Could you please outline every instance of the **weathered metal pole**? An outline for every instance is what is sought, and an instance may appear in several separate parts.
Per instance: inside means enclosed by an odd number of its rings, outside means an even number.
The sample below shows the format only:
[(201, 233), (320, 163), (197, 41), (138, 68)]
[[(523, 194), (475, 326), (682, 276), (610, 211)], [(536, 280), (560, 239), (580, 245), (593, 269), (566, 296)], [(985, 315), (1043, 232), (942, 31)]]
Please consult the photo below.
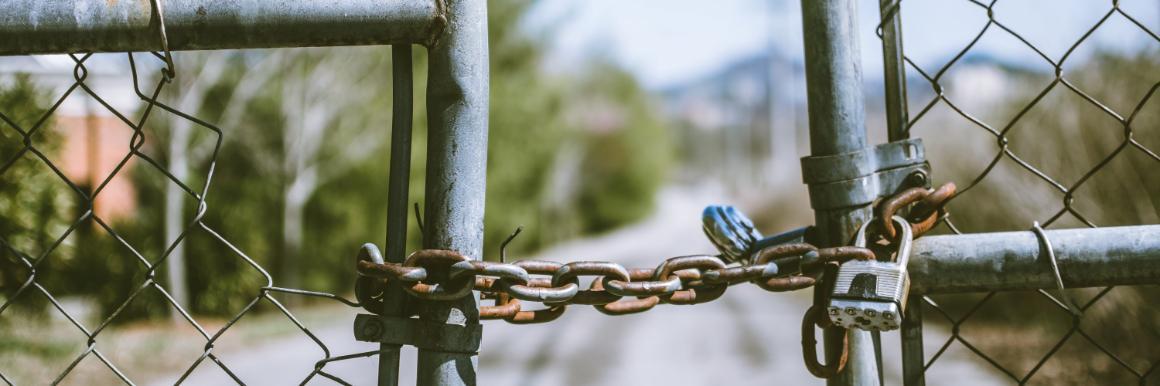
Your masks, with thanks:
[[(985, 233), (957, 235), (927, 236), (915, 241), (909, 269), (912, 280), (911, 294), (952, 293), (1044, 289), (1053, 289), (1057, 287), (1047, 252), (1035, 234), (1030, 231)], [(1050, 230), (1045, 232), (1057, 260), (1059, 274), (1065, 287), (1074, 288), (1099, 286), (1160, 284), (1160, 236), (1160, 225)]]
[[(400, 44), (392, 47), (393, 86), (391, 151), (388, 193), (386, 261), (392, 263), (403, 263), (406, 256), (409, 180), (410, 176), (413, 94), (412, 50), (410, 44)], [(379, 374), (378, 385), (383, 386), (394, 386), (398, 384), (399, 373), (400, 345), (382, 342), (379, 357)], [(408, 300), (406, 295), (397, 284), (393, 283), (387, 288), (384, 299), (384, 316), (397, 317), (404, 317), (404, 302)]]
[(883, 45), (884, 75), (884, 97), (887, 121), (888, 141), (897, 141), (909, 139), (906, 79), (906, 70), (903, 50), (902, 27), (900, 19), (900, 0), (880, 0), (881, 36)]
[[(903, 48), (900, 0), (879, 0), (879, 6), (881, 23), (879, 32), (882, 39), (884, 94), (888, 141), (894, 142), (909, 139), (909, 121), (906, 84), (906, 71)], [(922, 344), (923, 332), (921, 298), (914, 298), (906, 309), (900, 333), (902, 354), (903, 382), (904, 386), (924, 386), (925, 357)]]
[[(301, 0), (165, 0), (163, 9), (166, 33), (171, 50), (226, 49), (386, 44), (427, 43), (439, 27), (437, 0), (355, 0), (333, 1)], [(159, 27), (149, 1), (63, 0), (0, 0), (0, 55), (22, 55), (50, 53), (147, 51), (161, 49)]]
[[(455, 250), (472, 258), (481, 258), (482, 252), (488, 124), (489, 77), (487, 12), (485, 0), (447, 0), (443, 4), (446, 26), (429, 49), (428, 102), (428, 154), (425, 195), (426, 199), (424, 247)], [(418, 354), (418, 385), (475, 385), (478, 352), (444, 352), (421, 349)], [(477, 300), (473, 296), (445, 302), (422, 302), (418, 316), (426, 323), (443, 323), (453, 325), (474, 326), (479, 324)]]
[[(856, 6), (855, 0), (801, 0), (802, 8), (811, 156), (828, 156), (864, 150), (867, 146), (862, 87), (861, 58), (857, 35)], [(859, 205), (851, 207), (816, 209), (815, 216), (819, 246), (826, 247), (848, 244), (859, 225), (871, 218), (870, 205)], [(852, 329), (847, 332), (849, 341), (849, 358), (844, 371), (828, 381), (828, 385), (875, 385), (879, 383), (873, 342), (870, 332)], [(827, 363), (833, 363), (841, 353), (842, 330), (831, 328), (824, 333)], [(812, 205), (816, 208), (825, 208), (825, 205)]]

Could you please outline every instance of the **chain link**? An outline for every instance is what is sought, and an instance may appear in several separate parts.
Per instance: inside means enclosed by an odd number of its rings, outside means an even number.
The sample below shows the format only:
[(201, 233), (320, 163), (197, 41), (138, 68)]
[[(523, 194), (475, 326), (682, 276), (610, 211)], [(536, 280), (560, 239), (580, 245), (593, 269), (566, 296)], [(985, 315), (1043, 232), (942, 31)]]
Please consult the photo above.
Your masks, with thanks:
[[(540, 323), (555, 320), (571, 305), (589, 305), (607, 315), (622, 315), (644, 312), (660, 304), (688, 305), (709, 302), (723, 296), (728, 287), (743, 283), (752, 283), (767, 291), (778, 292), (801, 290), (821, 283), (827, 269), (853, 259), (870, 260), (876, 257), (871, 249), (849, 246), (819, 248), (807, 243), (787, 243), (767, 247), (752, 253), (751, 264), (727, 264), (720, 256), (704, 255), (679, 256), (664, 260), (654, 268), (627, 268), (617, 263), (605, 261), (581, 261), (566, 263), (526, 260), (509, 263), (472, 260), (456, 251), (427, 249), (414, 252), (401, 264), (361, 258), (357, 265), (360, 293), (379, 293), (392, 283), (399, 285), (408, 293), (419, 299), (440, 301), (456, 299), (470, 295), (473, 290), (481, 292), (481, 299), (493, 300), (495, 304), (480, 306), (480, 319), (502, 319), (512, 323)], [(930, 229), (945, 213), (942, 208), (955, 192), (955, 186), (949, 183), (937, 189), (912, 188), (883, 200), (875, 208), (878, 218), (889, 218), (913, 205), (909, 218), (922, 233)], [(892, 239), (893, 224), (879, 224), (883, 239)], [(370, 312), (381, 309), (372, 298), (359, 297)], [(544, 303), (546, 308), (527, 311), (521, 301)], [(578, 279), (583, 276), (594, 278), (586, 289), (581, 289)], [(815, 298), (814, 307), (824, 307), (828, 300), (823, 297)], [(825, 317), (812, 319), (815, 325), (829, 327)]]
[[(768, 246), (755, 252), (726, 256), (733, 264), (726, 263), (722, 256), (702, 255), (679, 256), (664, 260), (654, 268), (628, 268), (609, 261), (579, 261), (567, 263), (527, 260), (512, 263), (472, 260), (454, 251), (426, 249), (412, 253), (403, 263), (384, 263), (372, 245), (366, 245), (357, 263), (358, 277), (356, 292), (363, 307), (376, 314), (383, 308), (380, 295), (390, 285), (397, 285), (416, 298), (435, 301), (457, 299), (480, 290), (480, 300), (493, 300), (493, 304), (478, 307), (481, 320), (501, 319), (514, 324), (546, 323), (559, 318), (570, 305), (590, 305), (606, 315), (624, 315), (645, 312), (661, 304), (687, 305), (709, 302), (721, 297), (730, 286), (750, 282), (769, 292), (793, 291), (816, 286), (812, 304), (803, 316), (801, 328), (802, 355), (807, 371), (820, 378), (830, 378), (842, 372), (848, 360), (848, 333), (845, 328), (833, 325), (825, 312), (840, 264), (850, 260), (875, 260), (879, 251), (888, 260), (891, 254), (887, 252), (897, 236), (894, 224), (889, 221), (895, 214), (909, 210), (906, 220), (912, 224), (916, 237), (928, 231), (946, 216), (944, 205), (955, 195), (955, 184), (947, 183), (936, 189), (911, 188), (879, 201), (874, 208), (873, 238), (880, 241), (871, 249), (855, 246), (820, 248), (805, 242), (792, 242)], [(815, 328), (843, 337), (842, 350), (822, 363), (818, 358)], [(533, 310), (525, 309), (522, 301), (543, 303), (546, 307)], [(587, 289), (580, 289), (579, 280), (583, 276), (593, 277)]]
[[(791, 244), (772, 247), (760, 252), (753, 265), (728, 267), (718, 256), (700, 255), (674, 257), (663, 261), (657, 267), (629, 269), (617, 263), (604, 261), (582, 261), (567, 263), (531, 260), (506, 263), (471, 260), (455, 251), (427, 249), (413, 252), (403, 264), (360, 260), (357, 265), (362, 287), (372, 286), (361, 291), (374, 294), (395, 282), (414, 297), (426, 300), (449, 300), (468, 296), (473, 289), (481, 292), (481, 299), (494, 299), (495, 305), (480, 307), (481, 319), (502, 319), (512, 322), (547, 322), (559, 316), (567, 305), (592, 305), (605, 314), (619, 315), (643, 312), (661, 303), (683, 305), (704, 303), (721, 297), (729, 286), (751, 281), (766, 290), (778, 292), (806, 288), (814, 284), (814, 278), (800, 276), (804, 272), (815, 272), (820, 264), (874, 256), (870, 251), (851, 247), (830, 248), (819, 250), (808, 244)], [(528, 313), (519, 301), (546, 303), (548, 308)], [(580, 276), (594, 277), (587, 289), (581, 290), (579, 284)]]

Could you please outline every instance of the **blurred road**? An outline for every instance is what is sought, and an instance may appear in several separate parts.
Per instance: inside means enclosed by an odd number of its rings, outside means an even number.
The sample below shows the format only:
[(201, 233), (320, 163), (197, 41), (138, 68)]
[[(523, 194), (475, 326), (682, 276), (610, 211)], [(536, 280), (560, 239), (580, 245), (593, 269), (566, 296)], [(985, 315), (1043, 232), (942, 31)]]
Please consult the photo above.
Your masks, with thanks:
[[(810, 290), (786, 294), (765, 292), (753, 285), (732, 287), (723, 297), (711, 303), (692, 306), (662, 305), (647, 313), (610, 318), (586, 306), (573, 306), (558, 320), (549, 324), (516, 326), (497, 321), (485, 322), (483, 348), (479, 363), (480, 385), (707, 385), (824, 384), (807, 372), (802, 363), (799, 332), (801, 316), (809, 304)], [(657, 212), (648, 220), (606, 235), (570, 242), (544, 251), (535, 259), (556, 260), (613, 260), (630, 267), (651, 267), (666, 257), (715, 251), (700, 232), (700, 211), (705, 205), (719, 203), (721, 192), (670, 189), (662, 193)], [(222, 353), (223, 361), (248, 384), (287, 385), (300, 383), (322, 353), (309, 339), (298, 338), (266, 343), (247, 351)], [(928, 384), (1004, 384), (1002, 378), (966, 353), (951, 350), (930, 371), (939, 370), (937, 378), (928, 377)], [(333, 326), (309, 326), (331, 348), (332, 356), (374, 350), (375, 345), (353, 341), (349, 315), (335, 315)], [(377, 362), (376, 357), (332, 363), (325, 369), (355, 385), (374, 385)], [(900, 355), (897, 332), (883, 336), (886, 384), (900, 384)], [(208, 361), (200, 366), (185, 384), (208, 385), (232, 383), (219, 368)], [(404, 351), (401, 385), (414, 384), (415, 352)], [(928, 358), (938, 349), (944, 334), (928, 324), (925, 345)], [(317, 376), (310, 384), (333, 384)], [(176, 376), (157, 383), (172, 384)]]

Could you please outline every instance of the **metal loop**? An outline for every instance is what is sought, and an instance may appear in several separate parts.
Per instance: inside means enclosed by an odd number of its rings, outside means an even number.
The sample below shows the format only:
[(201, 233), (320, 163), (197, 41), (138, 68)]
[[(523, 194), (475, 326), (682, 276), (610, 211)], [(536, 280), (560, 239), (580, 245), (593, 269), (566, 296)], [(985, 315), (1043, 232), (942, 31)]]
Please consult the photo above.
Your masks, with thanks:
[(498, 280), (495, 284), (501, 290), (507, 292), (517, 299), (535, 302), (550, 302), (554, 303), (565, 302), (573, 298), (579, 290), (578, 281), (574, 280), (561, 286), (554, 286), (547, 279), (531, 278), (531, 274), (554, 276), (565, 264), (556, 262), (532, 260), (522, 260), (513, 264), (529, 273), (529, 279), (523, 284), (504, 279)]
[[(816, 247), (812, 245), (804, 243), (789, 243), (766, 248), (758, 252), (754, 263), (759, 264), (772, 263), (776, 265), (776, 269), (771, 268), (770, 271), (778, 276), (787, 276), (799, 274), (804, 272), (819, 260)], [(767, 276), (763, 278), (774, 277), (772, 276)]]
[(425, 280), (427, 277), (427, 272), (425, 268), (421, 267), (409, 267), (396, 264), (381, 264), (368, 261), (358, 261), (357, 266), (358, 274), (363, 277), (370, 277), (387, 279), (410, 283)]
[(955, 195), (957, 188), (953, 182), (949, 182), (940, 186), (918, 202), (914, 206), (908, 216), (912, 223), (918, 222), (944, 210), (945, 206)]
[(835, 262), (840, 264), (850, 260), (875, 260), (876, 257), (873, 251), (867, 248), (851, 246), (841, 246), (819, 249), (818, 252), (818, 263), (823, 265), (831, 262)]
[(734, 267), (708, 271), (702, 274), (702, 279), (705, 283), (714, 284), (722, 283), (727, 284), (733, 284), (751, 281), (765, 277), (765, 276), (772, 277), (776, 276), (778, 272), (777, 264), (773, 263), (767, 263), (763, 265), (753, 265)]
[(755, 284), (759, 287), (767, 291), (774, 292), (780, 292), (793, 291), (808, 288), (815, 285), (817, 280), (812, 277), (806, 276), (789, 276), (785, 277), (776, 277), (767, 279), (763, 281), (758, 280)]
[(897, 238), (897, 231), (891, 221), (895, 214), (900, 212), (908, 206), (916, 203), (930, 195), (930, 190), (920, 187), (913, 187), (905, 190), (880, 202), (875, 208), (875, 215), (878, 227), (888, 239), (893, 240)]
[(516, 299), (512, 299), (509, 294), (503, 293), (496, 293), (494, 299), (494, 305), (490, 306), (485, 306), (481, 305), (479, 308), (479, 315), (481, 320), (488, 320), (514, 318), (521, 309), (520, 301)]
[[(416, 282), (409, 285), (402, 285), (403, 289), (414, 296), (431, 300), (451, 300), (460, 298), (470, 295), (474, 287), (475, 281), (474, 274), (454, 280), (449, 280), (445, 283), (434, 283)], [(427, 249), (412, 253), (402, 265), (412, 267), (425, 267), (429, 275), (433, 273), (432, 270), (437, 268), (446, 271), (452, 265), (469, 259), (456, 251)]]
[[(675, 272), (683, 270), (694, 270), (698, 273), (694, 280), (699, 280), (702, 272), (708, 270), (716, 270), (725, 268), (725, 263), (720, 259), (714, 256), (702, 255), (694, 255), (670, 258), (661, 263), (654, 273), (653, 280), (659, 280), (674, 276)], [(694, 282), (682, 279), (681, 281), (683, 289), (660, 295), (661, 300), (673, 304), (695, 304), (710, 301), (720, 297), (727, 288), (727, 284), (708, 284), (704, 282)]]
[(601, 282), (605, 290), (618, 296), (627, 296), (631, 297), (642, 296), (648, 296), (672, 294), (682, 288), (682, 281), (677, 275), (670, 275), (667, 280), (630, 282), (605, 278)]
[(1053, 247), (1044, 230), (1036, 220), (1031, 229), (1038, 239), (1041, 248), (1047, 256), (1061, 300), (1058, 300), (1069, 312), (1076, 316), (1081, 315), (1082, 311), (1076, 306), (1070, 297), (1065, 291), (1065, 287), (1062, 280), (1055, 253)]
[[(373, 278), (360, 275), (356, 280), (355, 285), (355, 296), (361, 306), (368, 311), (377, 314), (381, 314), (385, 311), (384, 294), (386, 288), (386, 284)], [(362, 246), (357, 257), (357, 264), (361, 267), (364, 263), (368, 264), (381, 265), (384, 261), (380, 251), (373, 243), (367, 243)]]
[[(621, 299), (614, 302), (601, 305), (594, 305), (595, 309), (604, 314), (614, 316), (624, 315), (638, 313), (650, 310), (660, 303), (660, 298), (657, 296), (648, 296), (648, 297), (628, 299)], [(600, 280), (594, 280), (589, 287), (589, 291), (605, 291), (603, 284), (603, 278)]]
[[(901, 229), (901, 233), (896, 241), (898, 242), (898, 249), (895, 255), (897, 259), (899, 259), (898, 263), (904, 267), (908, 264), (911, 249), (914, 237), (912, 227), (909, 222), (899, 216), (894, 216), (889, 220), (895, 224)], [(867, 238), (868, 229), (873, 221), (868, 221), (860, 227), (855, 236), (855, 248), (866, 248), (869, 242)]]
[[(801, 326), (802, 340), (801, 339), (803, 359), (806, 367), (810, 373), (817, 377), (825, 379), (832, 378), (841, 372), (845, 367), (848, 358), (849, 344), (848, 335), (843, 328), (843, 338), (841, 354), (836, 358), (837, 362), (824, 365), (820, 363), (817, 357), (817, 342), (814, 330), (817, 319), (828, 319), (823, 312), (824, 308), (814, 305), (808, 309), (803, 317)], [(830, 328), (840, 328), (838, 327), (827, 327)]]
[(512, 283), (506, 279), (500, 279), (495, 282), (495, 286), (499, 289), (510, 294), (514, 298), (527, 301), (550, 303), (555, 303), (566, 302), (575, 297), (579, 290), (579, 286), (576, 282), (568, 283), (562, 286), (557, 287), (553, 286), (545, 287), (534, 285), (534, 280), (527, 285)]
[(477, 275), (485, 275), (494, 276), (512, 281), (519, 284), (526, 284), (529, 280), (529, 273), (524, 269), (516, 265), (474, 260), (468, 260), (455, 263), (450, 267), (448, 276), (450, 280), (455, 280), (466, 274)]
[[(585, 275), (598, 276), (593, 282), (600, 281), (607, 277), (611, 277), (616, 280), (631, 281), (628, 271), (621, 265), (609, 262), (599, 262), (583, 261), (569, 263), (560, 268), (553, 276), (552, 281), (553, 286), (558, 286), (570, 282), (577, 282), (578, 276)], [(602, 289), (596, 290), (590, 285), (589, 289), (580, 291), (568, 302), (572, 304), (598, 305), (610, 303), (622, 298)]]
[(512, 316), (504, 319), (509, 323), (514, 324), (533, 324), (550, 322), (559, 318), (566, 310), (566, 305), (555, 305), (545, 309), (526, 311), (522, 310), (517, 312)]
[(160, 41), (167, 67), (162, 73), (166, 80), (172, 80), (175, 76), (176, 73), (175, 66), (169, 46), (162, 8), (160, 0), (150, 0), (153, 10), (157, 17)]

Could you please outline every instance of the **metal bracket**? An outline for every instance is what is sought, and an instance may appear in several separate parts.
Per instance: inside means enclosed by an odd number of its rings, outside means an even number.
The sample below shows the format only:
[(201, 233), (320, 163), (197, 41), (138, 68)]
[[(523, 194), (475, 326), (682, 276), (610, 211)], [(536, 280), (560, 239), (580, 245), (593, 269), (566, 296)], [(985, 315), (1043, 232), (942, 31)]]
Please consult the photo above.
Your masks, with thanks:
[(929, 185), (930, 166), (926, 160), (921, 139), (916, 138), (887, 143), (853, 152), (835, 155), (803, 157), (801, 161), (804, 182), (809, 186), (809, 192), (812, 209), (824, 210), (867, 205), (880, 197), (892, 194), (909, 187)]
[(423, 350), (429, 350), (450, 353), (464, 353), (475, 354), (479, 352), (482, 339), (482, 325), (478, 323), (473, 323), (466, 325), (460, 325), (440, 323), (434, 323), (414, 318), (397, 317), (366, 314), (358, 314), (354, 323), (354, 332), (356, 340), (360, 341), (413, 346)]

